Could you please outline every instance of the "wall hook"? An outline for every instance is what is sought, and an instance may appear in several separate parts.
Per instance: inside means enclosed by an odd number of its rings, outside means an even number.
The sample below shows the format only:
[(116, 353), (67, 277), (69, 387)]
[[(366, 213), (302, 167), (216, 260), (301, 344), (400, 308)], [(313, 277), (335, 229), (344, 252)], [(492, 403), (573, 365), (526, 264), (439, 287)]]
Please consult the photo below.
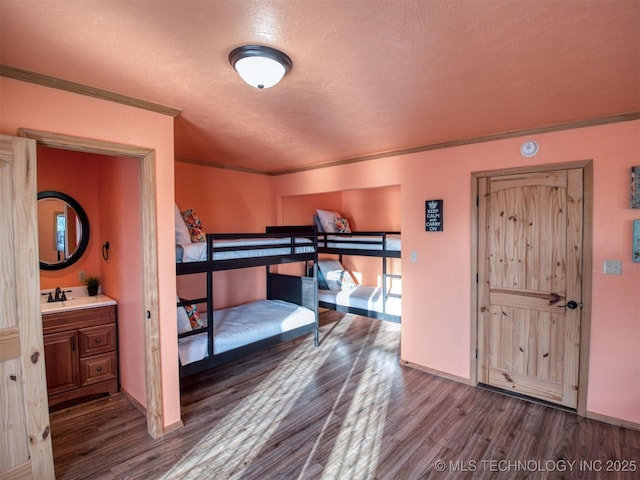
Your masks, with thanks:
[(104, 260), (107, 261), (108, 261), (109, 257), (109, 250), (110, 246), (108, 241), (102, 245), (102, 255)]

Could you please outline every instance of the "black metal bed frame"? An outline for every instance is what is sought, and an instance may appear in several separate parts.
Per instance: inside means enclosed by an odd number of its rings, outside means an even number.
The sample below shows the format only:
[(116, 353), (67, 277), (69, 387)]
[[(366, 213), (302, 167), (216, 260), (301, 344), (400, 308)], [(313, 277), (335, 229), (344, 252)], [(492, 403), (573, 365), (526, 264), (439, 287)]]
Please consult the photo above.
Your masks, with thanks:
[[(318, 302), (320, 307), (347, 313), (351, 313), (367, 317), (401, 323), (401, 316), (391, 314), (386, 312), (387, 299), (391, 297), (399, 298), (401, 296), (387, 292), (387, 280), (393, 278), (400, 278), (400, 275), (387, 273), (387, 258), (401, 258), (401, 250), (388, 250), (387, 245), (387, 235), (400, 235), (400, 231), (361, 231), (348, 233), (330, 233), (326, 232), (318, 233), (318, 254), (331, 254), (338, 255), (341, 263), (344, 256), (359, 256), (378, 257), (382, 259), (382, 300), (383, 308), (382, 312), (341, 305), (323, 301)], [(332, 247), (326, 246), (333, 243), (354, 245), (354, 248), (349, 247)], [(376, 248), (356, 248), (356, 246), (368, 246)], [(361, 237), (378, 237), (364, 240)]]
[[(183, 378), (225, 363), (236, 360), (278, 344), (310, 333), (314, 333), (314, 344), (317, 348), (319, 341), (319, 324), (316, 268), (317, 256), (317, 239), (315, 226), (268, 226), (265, 233), (215, 234), (207, 234), (207, 249), (206, 260), (196, 262), (176, 263), (176, 275), (185, 275), (197, 273), (206, 273), (207, 297), (179, 301), (176, 306), (183, 306), (193, 304), (207, 304), (207, 327), (179, 334), (179, 339), (207, 331), (208, 340), (208, 355), (201, 360), (180, 366), (180, 377)], [(259, 266), (266, 266), (267, 286), (267, 299), (279, 299), (308, 308), (315, 313), (315, 322), (226, 352), (214, 354), (214, 331), (213, 272)], [(214, 260), (214, 253), (220, 252), (261, 249), (289, 249), (283, 254), (234, 259)], [(214, 248), (214, 240), (222, 240), (268, 239), (282, 238), (282, 242), (273, 243), (265, 246), (239, 246)], [(314, 265), (312, 269), (305, 268), (306, 276), (297, 276), (272, 273), (269, 266), (296, 262), (304, 262), (305, 266)], [(312, 252), (300, 252), (301, 247), (314, 247)], [(296, 239), (306, 238), (312, 243), (297, 243)]]

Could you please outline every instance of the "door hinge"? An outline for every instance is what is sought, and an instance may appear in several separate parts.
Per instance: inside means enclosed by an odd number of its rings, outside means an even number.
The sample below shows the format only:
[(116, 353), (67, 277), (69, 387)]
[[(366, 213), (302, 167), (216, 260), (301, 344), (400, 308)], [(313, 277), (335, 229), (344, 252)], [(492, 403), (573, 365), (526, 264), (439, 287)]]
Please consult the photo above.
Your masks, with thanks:
[(476, 348), (475, 353), (475, 358), (478, 359), (478, 348)]
[(476, 206), (479, 206), (479, 196), (477, 196), (476, 199)]
[(476, 273), (476, 283), (479, 283), (479, 275), (480, 274)]

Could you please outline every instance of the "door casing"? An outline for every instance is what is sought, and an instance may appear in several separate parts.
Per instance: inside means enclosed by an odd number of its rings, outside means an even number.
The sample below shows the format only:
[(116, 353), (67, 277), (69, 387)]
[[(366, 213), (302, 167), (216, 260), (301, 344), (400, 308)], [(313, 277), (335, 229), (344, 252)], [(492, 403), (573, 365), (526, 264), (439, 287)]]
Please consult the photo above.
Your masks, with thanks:
[(593, 222), (593, 159), (572, 162), (501, 169), (486, 171), (472, 172), (471, 179), (471, 230), (472, 234), (471, 251), (471, 291), (470, 380), (473, 385), (478, 385), (478, 363), (477, 359), (478, 345), (478, 326), (479, 320), (477, 312), (478, 300), (478, 277), (481, 267), (479, 263), (481, 256), (478, 250), (479, 242), (478, 195), (480, 178), (503, 175), (545, 172), (578, 168), (583, 170), (584, 206), (583, 229), (582, 311), (580, 334), (580, 357), (577, 413), (582, 416), (586, 416), (586, 405), (588, 380), (592, 286), (592, 258), (593, 244), (592, 240)]
[(111, 142), (20, 128), (18, 135), (36, 140), (37, 144), (53, 148), (97, 154), (131, 158), (140, 161), (140, 199), (142, 227), (143, 287), (143, 299), (144, 311), (139, 313), (145, 320), (144, 324), (145, 334), (145, 363), (147, 432), (154, 438), (162, 438), (164, 431), (164, 423), (161, 374), (160, 340), (159, 335), (158, 282), (156, 224), (155, 150), (146, 148)]

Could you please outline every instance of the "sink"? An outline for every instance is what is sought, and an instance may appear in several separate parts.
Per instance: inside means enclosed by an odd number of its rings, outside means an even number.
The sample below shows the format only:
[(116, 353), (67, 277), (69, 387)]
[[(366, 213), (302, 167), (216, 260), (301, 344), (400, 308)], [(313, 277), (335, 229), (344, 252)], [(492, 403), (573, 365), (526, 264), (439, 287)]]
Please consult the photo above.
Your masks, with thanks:
[(67, 300), (60, 302), (53, 302), (49, 303), (45, 301), (41, 303), (41, 310), (42, 314), (63, 312), (91, 308), (95, 308), (110, 305), (115, 305), (116, 301), (105, 295), (100, 294), (96, 296), (86, 296), (68, 297)]

